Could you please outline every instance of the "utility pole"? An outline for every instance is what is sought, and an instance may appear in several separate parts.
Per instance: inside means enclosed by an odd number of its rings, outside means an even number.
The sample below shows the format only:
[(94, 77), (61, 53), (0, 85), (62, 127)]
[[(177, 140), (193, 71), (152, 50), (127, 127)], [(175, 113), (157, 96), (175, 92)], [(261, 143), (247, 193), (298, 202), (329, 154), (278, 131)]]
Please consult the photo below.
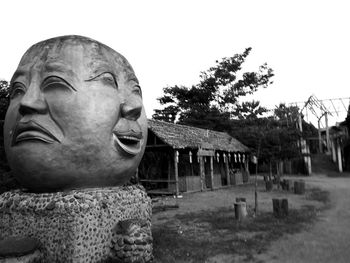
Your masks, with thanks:
[(318, 121), (318, 131), (319, 145), (319, 152), (321, 153), (323, 152), (322, 147), (322, 142), (321, 131), (320, 122), (321, 118), (319, 118)]
[(258, 166), (258, 160), (256, 156), (253, 156), (253, 160), (252, 161), (255, 165), (255, 206), (254, 210), (255, 216), (257, 216), (258, 208), (258, 204), (257, 187), (257, 182)]
[[(307, 169), (308, 176), (309, 175), (311, 175), (312, 171), (311, 161), (310, 152), (306, 141), (301, 135), (300, 140), (300, 144), (301, 152), (304, 156), (304, 161), (306, 165)], [(301, 134), (303, 132), (302, 125), (302, 113), (300, 112), (298, 116), (299, 130)]]
[(258, 160), (260, 152), (261, 142), (261, 137), (263, 136), (260, 136), (258, 143), (258, 148), (257, 157), (255, 156), (253, 156), (253, 160), (252, 160), (256, 167), (255, 172), (255, 202), (254, 215), (257, 216), (258, 210), (258, 195), (257, 190), (258, 182), (257, 184), (258, 167)]
[(327, 151), (327, 155), (330, 155), (331, 151), (330, 153), (330, 137), (329, 133), (328, 118), (328, 112), (325, 112), (325, 117), (326, 133), (326, 139)]

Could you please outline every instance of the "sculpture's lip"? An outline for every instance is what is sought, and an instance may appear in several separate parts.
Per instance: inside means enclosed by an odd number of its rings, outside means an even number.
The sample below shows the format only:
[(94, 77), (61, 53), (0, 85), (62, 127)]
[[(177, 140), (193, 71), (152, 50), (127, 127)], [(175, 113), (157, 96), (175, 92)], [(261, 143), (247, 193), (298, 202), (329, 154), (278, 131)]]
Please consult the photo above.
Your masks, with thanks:
[(19, 122), (16, 127), (14, 133), (12, 143), (12, 145), (14, 145), (24, 141), (40, 141), (46, 143), (50, 143), (59, 142), (59, 140), (49, 131), (39, 124), (32, 120), (31, 120), (27, 122)]
[(138, 132), (133, 130), (129, 130), (131, 131), (113, 131), (113, 137), (115, 144), (119, 146), (121, 149), (127, 153), (132, 155), (136, 155), (141, 152), (142, 148), (143, 140), (143, 136), (141, 131)]

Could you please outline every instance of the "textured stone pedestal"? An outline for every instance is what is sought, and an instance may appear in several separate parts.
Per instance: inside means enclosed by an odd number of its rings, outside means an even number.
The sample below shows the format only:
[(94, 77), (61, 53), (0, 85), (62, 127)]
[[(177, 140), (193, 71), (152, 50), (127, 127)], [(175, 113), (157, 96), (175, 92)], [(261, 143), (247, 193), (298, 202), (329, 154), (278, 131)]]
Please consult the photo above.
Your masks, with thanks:
[(151, 216), (151, 201), (141, 186), (127, 186), (120, 187), (78, 190), (64, 192), (36, 194), (17, 191), (6, 192), (0, 195), (0, 240), (12, 237), (30, 237), (38, 240), (41, 254), (42, 252), (45, 262), (149, 262), (152, 257)]

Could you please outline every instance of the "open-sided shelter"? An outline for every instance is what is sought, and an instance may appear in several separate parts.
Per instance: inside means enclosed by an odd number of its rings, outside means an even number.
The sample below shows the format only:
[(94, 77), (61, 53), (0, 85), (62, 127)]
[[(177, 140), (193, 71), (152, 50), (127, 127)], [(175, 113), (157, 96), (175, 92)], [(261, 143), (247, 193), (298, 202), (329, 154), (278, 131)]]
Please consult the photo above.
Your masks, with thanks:
[(138, 170), (139, 180), (151, 194), (174, 194), (178, 195), (181, 192), (202, 191), (208, 189), (213, 189), (247, 182), (249, 178), (248, 164), (249, 158), (249, 148), (225, 132), (220, 132), (183, 125), (176, 124), (153, 120), (148, 120), (148, 139), (145, 153)]

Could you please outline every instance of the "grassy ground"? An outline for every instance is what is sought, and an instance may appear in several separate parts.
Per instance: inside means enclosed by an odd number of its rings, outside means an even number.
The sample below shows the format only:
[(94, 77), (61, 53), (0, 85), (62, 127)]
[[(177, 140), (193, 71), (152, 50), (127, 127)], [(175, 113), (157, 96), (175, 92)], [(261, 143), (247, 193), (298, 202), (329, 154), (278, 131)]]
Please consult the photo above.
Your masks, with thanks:
[[(215, 255), (228, 254), (234, 254), (239, 257), (241, 262), (250, 262), (254, 261), (254, 255), (264, 252), (273, 241), (288, 233), (296, 233), (307, 227), (314, 221), (321, 210), (327, 208), (329, 203), (329, 193), (320, 189), (313, 188), (308, 190), (305, 197), (306, 202), (297, 209), (289, 209), (289, 215), (285, 218), (275, 218), (271, 212), (263, 210), (254, 218), (252, 208), (248, 206), (248, 217), (242, 223), (234, 219), (234, 212), (232, 207), (218, 207), (214, 209), (183, 213), (170, 216), (164, 215), (159, 223), (153, 226), (154, 250), (155, 262), (161, 263), (172, 262), (205, 262)], [(314, 201), (322, 203), (316, 207)], [(313, 201), (308, 203), (306, 200)]]

